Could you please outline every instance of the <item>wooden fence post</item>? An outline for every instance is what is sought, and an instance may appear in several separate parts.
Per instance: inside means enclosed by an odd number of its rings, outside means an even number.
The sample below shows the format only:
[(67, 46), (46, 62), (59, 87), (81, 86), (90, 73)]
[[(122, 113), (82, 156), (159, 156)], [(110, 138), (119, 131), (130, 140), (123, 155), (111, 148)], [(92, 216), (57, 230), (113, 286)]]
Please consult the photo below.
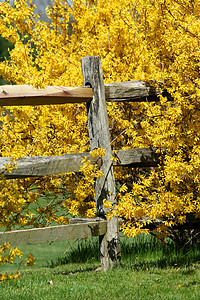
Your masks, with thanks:
[[(88, 126), (91, 150), (99, 148), (106, 149), (106, 153), (101, 162), (101, 168), (104, 176), (95, 180), (95, 197), (97, 212), (97, 216), (105, 218), (105, 210), (103, 206), (103, 200), (108, 199), (113, 204), (113, 208), (116, 204), (115, 181), (113, 170), (113, 164), (111, 158), (112, 154), (111, 150), (109, 128), (107, 111), (106, 107), (105, 92), (102, 67), (100, 57), (89, 56), (81, 59), (82, 70), (84, 82), (84, 85), (92, 87), (93, 91), (93, 99), (87, 104)], [(116, 217), (114, 217), (107, 221), (107, 233), (104, 235), (99, 237), (100, 245), (100, 251), (102, 268), (105, 270), (113, 267), (114, 263), (119, 260), (121, 255), (118, 225), (118, 221)]]

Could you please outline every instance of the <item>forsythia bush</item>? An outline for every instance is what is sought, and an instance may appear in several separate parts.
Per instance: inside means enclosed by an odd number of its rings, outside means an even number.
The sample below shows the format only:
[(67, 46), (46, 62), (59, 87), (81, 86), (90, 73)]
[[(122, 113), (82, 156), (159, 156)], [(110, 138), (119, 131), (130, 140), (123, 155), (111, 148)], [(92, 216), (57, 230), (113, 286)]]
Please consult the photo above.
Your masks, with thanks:
[[(74, 0), (71, 6), (65, 1), (55, 0), (46, 11), (49, 18), (49, 23), (41, 22), (39, 16), (34, 15), (34, 7), (27, 5), (25, 0), (16, 0), (13, 8), (8, 1), (0, 4), (0, 34), (15, 45), (10, 52), (10, 59), (0, 63), (0, 75), (11, 84), (27, 84), (42, 88), (48, 85), (67, 86), (83, 85), (80, 62), (80, 58), (89, 55), (100, 55), (102, 63), (105, 83), (138, 80), (147, 81), (156, 86), (167, 90), (171, 95), (171, 102), (162, 96), (159, 103), (112, 103), (107, 105), (113, 149), (124, 149), (138, 147), (167, 147), (167, 153), (158, 168), (129, 170), (116, 168), (115, 173), (116, 181), (119, 188), (118, 203), (115, 212), (105, 200), (105, 205), (124, 220), (123, 230), (126, 235), (131, 236), (151, 230), (161, 238), (169, 235), (171, 229), (200, 217), (200, 117), (200, 9), (199, 0), (120, 0), (116, 1), (100, 0)], [(9, 229), (15, 225), (22, 226), (29, 225), (40, 226), (53, 222), (67, 223), (67, 212), (75, 215), (81, 214), (90, 217), (95, 215), (95, 206), (93, 200), (93, 176), (96, 171), (85, 161), (83, 175), (68, 174), (40, 179), (22, 179), (7, 181), (1, 180), (1, 204), (0, 208), (1, 226)], [(16, 158), (34, 155), (61, 155), (66, 153), (83, 152), (89, 150), (86, 109), (84, 104), (38, 107), (11, 107), (7, 113), (1, 107), (1, 155)], [(72, 18), (73, 33), (69, 35), (69, 22)], [(39, 197), (43, 199), (42, 206), (38, 207), (36, 203)], [(66, 212), (59, 215), (59, 206)], [(151, 225), (155, 223), (157, 219), (157, 226), (151, 229)], [(37, 214), (33, 214), (33, 206), (37, 209)]]

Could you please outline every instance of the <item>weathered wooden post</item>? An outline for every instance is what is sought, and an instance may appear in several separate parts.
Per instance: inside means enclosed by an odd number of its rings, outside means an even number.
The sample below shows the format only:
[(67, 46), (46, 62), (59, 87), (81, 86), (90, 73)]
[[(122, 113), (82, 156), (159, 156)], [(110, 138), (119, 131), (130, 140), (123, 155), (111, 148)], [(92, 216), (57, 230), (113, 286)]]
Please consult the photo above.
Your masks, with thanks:
[[(104, 176), (95, 180), (95, 198), (98, 217), (105, 218), (105, 210), (103, 206), (103, 200), (108, 199), (114, 206), (116, 205), (115, 182), (113, 171), (113, 166), (111, 158), (111, 151), (110, 138), (105, 96), (105, 90), (103, 78), (103, 74), (101, 62), (99, 57), (88, 56), (81, 59), (83, 77), (85, 86), (90, 86), (93, 90), (93, 99), (87, 104), (88, 124), (91, 151), (98, 148), (106, 149), (106, 153), (101, 162), (101, 166)], [(99, 237), (100, 247), (101, 263), (104, 270), (112, 268), (115, 262), (120, 259), (121, 252), (120, 251), (120, 243), (118, 225), (118, 221), (116, 217), (114, 217), (107, 222), (107, 233), (104, 235)]]

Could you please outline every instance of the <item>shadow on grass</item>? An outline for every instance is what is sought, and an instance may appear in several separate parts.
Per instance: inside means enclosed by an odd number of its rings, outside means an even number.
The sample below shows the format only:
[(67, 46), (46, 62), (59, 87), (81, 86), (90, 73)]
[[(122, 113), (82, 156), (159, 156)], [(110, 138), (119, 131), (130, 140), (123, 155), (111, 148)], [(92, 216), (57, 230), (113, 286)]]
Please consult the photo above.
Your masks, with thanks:
[(99, 254), (98, 243), (98, 239), (96, 238), (92, 238), (94, 239), (80, 239), (71, 245), (70, 242), (68, 248), (63, 255), (59, 257), (54, 260), (52, 260), (48, 263), (49, 267), (55, 267), (61, 265), (69, 264), (74, 263), (74, 264), (83, 263), (93, 263), (98, 262), (100, 261)]
[[(121, 237), (121, 250), (122, 258), (120, 263), (116, 264), (116, 267), (131, 268), (140, 270), (143, 269), (156, 268), (177, 267), (190, 266), (196, 263), (200, 262), (200, 248), (198, 244), (191, 246), (180, 248), (173, 242), (169, 240), (163, 245), (154, 237), (150, 235), (141, 235), (134, 238)], [(62, 265), (84, 263), (100, 263), (99, 250), (98, 238), (91, 239), (82, 239), (71, 245), (69, 243), (69, 247), (65, 254), (49, 262), (49, 267), (53, 268)], [(84, 268), (84, 271), (89, 271), (95, 268), (90, 266), (88, 270)]]
[(156, 259), (152, 260), (146, 259), (144, 258), (140, 261), (122, 261), (121, 263), (122, 267), (126, 268), (126, 267), (130, 268), (130, 267), (135, 269), (138, 270), (144, 270), (152, 268), (158, 268), (177, 267), (175, 268), (186, 266), (184, 267), (188, 267), (200, 261), (200, 255), (193, 255), (192, 259), (188, 257), (186, 260), (184, 257), (177, 257), (171, 258), (166, 256), (166, 257)]
[(84, 264), (84, 266), (79, 263), (80, 264), (73, 264), (73, 267), (70, 263), (69, 268), (65, 268), (65, 270), (63, 271), (59, 271), (55, 273), (58, 275), (75, 275), (80, 273), (91, 272), (97, 271), (101, 269), (99, 266), (99, 262), (98, 264), (94, 263), (88, 263)]

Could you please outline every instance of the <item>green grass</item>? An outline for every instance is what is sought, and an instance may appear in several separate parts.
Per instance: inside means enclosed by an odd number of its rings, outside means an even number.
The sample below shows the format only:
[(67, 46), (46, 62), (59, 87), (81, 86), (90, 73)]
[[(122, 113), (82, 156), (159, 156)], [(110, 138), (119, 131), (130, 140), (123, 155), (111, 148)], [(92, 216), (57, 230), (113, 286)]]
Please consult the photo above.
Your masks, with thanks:
[[(24, 246), (23, 249), (26, 253), (32, 252), (37, 258), (37, 264), (32, 269), (22, 268), (21, 274), (21, 278), (0, 284), (0, 299), (27, 299), (69, 299), (107, 299), (166, 299), (177, 300), (200, 299), (200, 250), (198, 244), (191, 247), (180, 249), (173, 243), (169, 241), (164, 247), (153, 237), (144, 235), (129, 239), (121, 236), (122, 260), (112, 271), (95, 270), (100, 266), (98, 246), (98, 238), (77, 241), (52, 243), (51, 245), (43, 244), (38, 245)], [(7, 271), (11, 270), (9, 265)]]
[(174, 268), (165, 268), (167, 269), (154, 268), (146, 270), (136, 270), (130, 267), (125, 269), (117, 267), (114, 270), (105, 272), (101, 271), (94, 271), (95, 263), (86, 263), (84, 264), (72, 264), (60, 266), (53, 269), (43, 268), (36, 270), (23, 273), (20, 279), (1, 284), (0, 295), (1, 299), (14, 299), (18, 300), (23, 299), (69, 299), (103, 299), (166, 299), (177, 300), (199, 299), (200, 272), (192, 267)]

